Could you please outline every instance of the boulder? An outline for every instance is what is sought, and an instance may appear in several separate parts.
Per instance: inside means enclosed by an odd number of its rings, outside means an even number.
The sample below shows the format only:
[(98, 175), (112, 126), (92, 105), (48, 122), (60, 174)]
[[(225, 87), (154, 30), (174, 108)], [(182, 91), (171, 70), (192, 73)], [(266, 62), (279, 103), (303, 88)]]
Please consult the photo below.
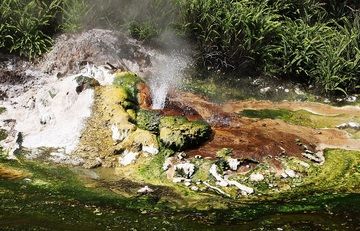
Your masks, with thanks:
[(160, 117), (160, 113), (156, 111), (141, 109), (137, 112), (137, 126), (142, 129), (150, 131), (156, 133), (158, 133), (159, 129)]
[(112, 85), (119, 86), (125, 89), (125, 90), (128, 95), (128, 105), (123, 104), (123, 107), (127, 109), (135, 106), (140, 105), (141, 107), (148, 108), (151, 104), (151, 97), (150, 91), (146, 84), (145, 83), (139, 76), (134, 73), (130, 72), (119, 72), (115, 74), (115, 77)]
[(140, 129), (137, 129), (133, 132), (120, 143), (117, 147), (118, 150), (130, 150), (136, 152), (142, 152), (153, 155), (158, 153), (159, 151), (159, 145), (157, 140), (156, 135), (155, 135), (148, 131)]
[(209, 139), (211, 135), (211, 129), (209, 125), (204, 121), (189, 121), (186, 117), (176, 116), (165, 116), (160, 119), (159, 130), (160, 136), (160, 140), (164, 146), (168, 147), (175, 150), (181, 150), (197, 146)]

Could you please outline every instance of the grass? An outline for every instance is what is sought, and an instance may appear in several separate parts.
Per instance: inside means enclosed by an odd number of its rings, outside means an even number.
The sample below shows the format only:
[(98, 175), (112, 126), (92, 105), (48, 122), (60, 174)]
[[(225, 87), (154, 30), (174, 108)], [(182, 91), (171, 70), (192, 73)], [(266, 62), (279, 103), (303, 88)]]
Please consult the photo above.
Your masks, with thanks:
[[(233, 0), (224, 2), (219, 0), (193, 0), (189, 1), (180, 1), (184, 23), (184, 27), (198, 44), (198, 59), (201, 64), (206, 67), (226, 70), (231, 69), (242, 70), (247, 69), (257, 73), (264, 73), (270, 76), (289, 78), (296, 82), (310, 83), (315, 85), (320, 92), (331, 94), (345, 94), (359, 91), (360, 51), (359, 41), (360, 30), (358, 4), (347, 2), (338, 3), (331, 1), (304, 0), (300, 2), (291, 0), (281, 1), (277, 0), (265, 1), (254, 1), (250, 0), (240, 1)], [(348, 8), (350, 5), (355, 8)]]

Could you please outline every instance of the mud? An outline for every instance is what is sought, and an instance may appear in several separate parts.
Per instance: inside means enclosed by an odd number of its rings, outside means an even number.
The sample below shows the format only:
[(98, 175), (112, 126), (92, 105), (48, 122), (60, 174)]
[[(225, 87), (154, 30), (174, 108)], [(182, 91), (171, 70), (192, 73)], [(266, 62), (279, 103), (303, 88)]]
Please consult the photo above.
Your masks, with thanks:
[(304, 151), (304, 144), (310, 151), (317, 151), (326, 148), (340, 148), (352, 150), (360, 150), (360, 142), (355, 139), (351, 139), (347, 132), (336, 129), (316, 129), (288, 124), (280, 120), (263, 119), (263, 120), (240, 117), (237, 113), (246, 108), (254, 108), (258, 109), (267, 108), (284, 108), (294, 110), (299, 110), (304, 109), (315, 113), (324, 115), (353, 114), (360, 114), (360, 109), (356, 107), (346, 107), (340, 108), (314, 103), (290, 102), (274, 103), (267, 101), (238, 101), (220, 105), (212, 103), (201, 97), (191, 93), (179, 92), (171, 97), (170, 101), (180, 104), (187, 105), (200, 114), (205, 120), (211, 124), (213, 131), (213, 136), (211, 140), (201, 147), (197, 149), (187, 151), (191, 156), (200, 155), (206, 157), (215, 158), (215, 152), (222, 148), (233, 148), (233, 157), (246, 159), (247, 158), (262, 161), (266, 159), (275, 159), (280, 156), (295, 156), (301, 158), (301, 155)]

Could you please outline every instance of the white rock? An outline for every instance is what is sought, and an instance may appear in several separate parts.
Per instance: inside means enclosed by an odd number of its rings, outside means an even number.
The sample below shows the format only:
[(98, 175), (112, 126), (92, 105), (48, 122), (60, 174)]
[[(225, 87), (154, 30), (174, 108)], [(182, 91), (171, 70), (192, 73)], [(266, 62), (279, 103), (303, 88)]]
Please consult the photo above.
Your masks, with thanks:
[(286, 169), (285, 171), (285, 175), (286, 174), (291, 178), (295, 178), (297, 176), (294, 170), (290, 169)]
[(189, 188), (193, 191), (198, 191), (200, 189), (196, 186), (192, 186)]
[(352, 103), (356, 101), (357, 99), (357, 97), (355, 96), (350, 96), (346, 98), (346, 101)]
[(231, 185), (236, 186), (239, 190), (240, 188), (241, 192), (245, 192), (246, 194), (250, 194), (254, 193), (254, 189), (239, 183), (240, 182), (234, 181), (230, 180), (232, 181), (228, 181), (229, 185)]
[(249, 180), (251, 181), (258, 182), (262, 181), (264, 180), (264, 176), (260, 173), (252, 173), (250, 176)]
[(220, 189), (209, 184), (210, 183), (204, 182), (203, 183), (203, 184), (210, 188), (211, 189), (212, 189), (219, 193), (220, 194), (224, 195), (225, 196), (229, 197), (231, 196)]
[(282, 178), (287, 178), (289, 176), (284, 172), (282, 172), (281, 175)]
[(220, 182), (224, 181), (223, 177), (217, 172), (217, 167), (214, 163), (210, 168), (209, 173), (219, 182)]
[(309, 168), (311, 166), (309, 164), (303, 161), (299, 161), (298, 164), (306, 168)]
[(299, 90), (301, 89), (296, 87), (294, 90), (297, 95), (301, 95), (306, 94), (301, 90)]
[(139, 155), (139, 153), (135, 152), (130, 152), (132, 151), (125, 150), (123, 154), (119, 157), (119, 161), (122, 166), (126, 166), (135, 162)]
[(261, 88), (260, 90), (260, 94), (261, 93), (263, 94), (267, 92), (272, 88), (268, 87), (264, 87), (266, 88)]
[(174, 177), (172, 181), (174, 182), (172, 183), (180, 183), (184, 181), (186, 179), (182, 177)]
[(183, 163), (175, 165), (175, 171), (177, 170), (181, 170), (183, 171), (185, 175), (184, 177), (189, 178), (193, 177), (192, 176), (195, 172), (195, 165), (190, 163)]
[(142, 151), (148, 153), (152, 155), (155, 155), (159, 153), (159, 149), (155, 147), (151, 146), (143, 146), (142, 149)]
[(289, 93), (291, 91), (288, 89), (283, 90), (287, 93)]
[(220, 186), (225, 187), (231, 185), (236, 187), (242, 191), (240, 192), (243, 192), (247, 194), (251, 194), (254, 193), (254, 189), (251, 188), (241, 184), (240, 183), (235, 181), (229, 180), (224, 179), (217, 171), (217, 167), (214, 163), (210, 168), (209, 173), (213, 176), (214, 176), (217, 181), (216, 184)]
[(166, 159), (165, 159), (164, 163), (162, 167), (163, 170), (166, 171), (172, 166), (172, 163), (173, 159), (174, 158), (170, 157)]
[(178, 159), (181, 160), (182, 160), (187, 156), (185, 152), (181, 152), (177, 154)]
[(231, 158), (230, 157), (227, 161), (231, 170), (236, 171), (241, 162), (237, 159)]
[(183, 184), (187, 187), (188, 187), (192, 184), (190, 182), (186, 182)]
[(113, 125), (111, 125), (112, 137), (113, 141), (121, 141), (120, 138), (120, 132), (117, 126)]
[(138, 190), (137, 192), (140, 193), (144, 193), (142, 194), (147, 193), (151, 193), (155, 191), (147, 186), (144, 186), (144, 187)]
[(357, 130), (360, 130), (360, 124), (355, 122), (346, 122), (348, 123), (344, 123), (337, 126), (337, 128), (341, 129), (345, 129), (349, 128)]
[(120, 142), (122, 141), (129, 136), (130, 130), (131, 129), (119, 129), (118, 126), (117, 126), (113, 124), (112, 126), (111, 124), (112, 138), (115, 142)]

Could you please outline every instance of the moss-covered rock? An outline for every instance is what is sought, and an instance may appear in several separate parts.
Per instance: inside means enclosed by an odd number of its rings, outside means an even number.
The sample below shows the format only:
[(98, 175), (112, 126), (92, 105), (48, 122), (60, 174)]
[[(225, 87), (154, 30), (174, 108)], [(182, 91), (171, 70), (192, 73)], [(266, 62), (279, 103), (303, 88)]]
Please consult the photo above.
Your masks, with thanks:
[(138, 84), (143, 83), (144, 83), (142, 79), (137, 75), (135, 73), (129, 72), (119, 72), (115, 74), (115, 79), (114, 77), (113, 85), (123, 87), (127, 93), (129, 97), (132, 101), (137, 102), (137, 94), (139, 93), (138, 88)]
[(157, 133), (158, 133), (159, 129), (160, 117), (161, 119), (160, 113), (155, 111), (150, 110), (146, 110), (140, 109), (137, 114), (137, 126), (142, 129)]
[(81, 75), (81, 76), (76, 77), (75, 79), (78, 85), (76, 88), (76, 92), (79, 93), (83, 91), (84, 90), (96, 87), (96, 86), (100, 86), (100, 84), (96, 79), (84, 76)]
[(126, 150), (127, 150), (135, 152), (145, 152), (151, 154), (157, 154), (159, 150), (159, 146), (156, 135), (155, 135), (148, 131), (141, 129), (137, 129), (124, 139), (125, 140), (118, 145), (117, 148), (119, 152)]
[(210, 138), (211, 134), (211, 129), (209, 125), (204, 121), (189, 121), (186, 117), (172, 116), (166, 116), (161, 118), (159, 127), (160, 137), (160, 141), (167, 147), (171, 148), (175, 150), (182, 150), (188, 148), (194, 147), (199, 145)]

